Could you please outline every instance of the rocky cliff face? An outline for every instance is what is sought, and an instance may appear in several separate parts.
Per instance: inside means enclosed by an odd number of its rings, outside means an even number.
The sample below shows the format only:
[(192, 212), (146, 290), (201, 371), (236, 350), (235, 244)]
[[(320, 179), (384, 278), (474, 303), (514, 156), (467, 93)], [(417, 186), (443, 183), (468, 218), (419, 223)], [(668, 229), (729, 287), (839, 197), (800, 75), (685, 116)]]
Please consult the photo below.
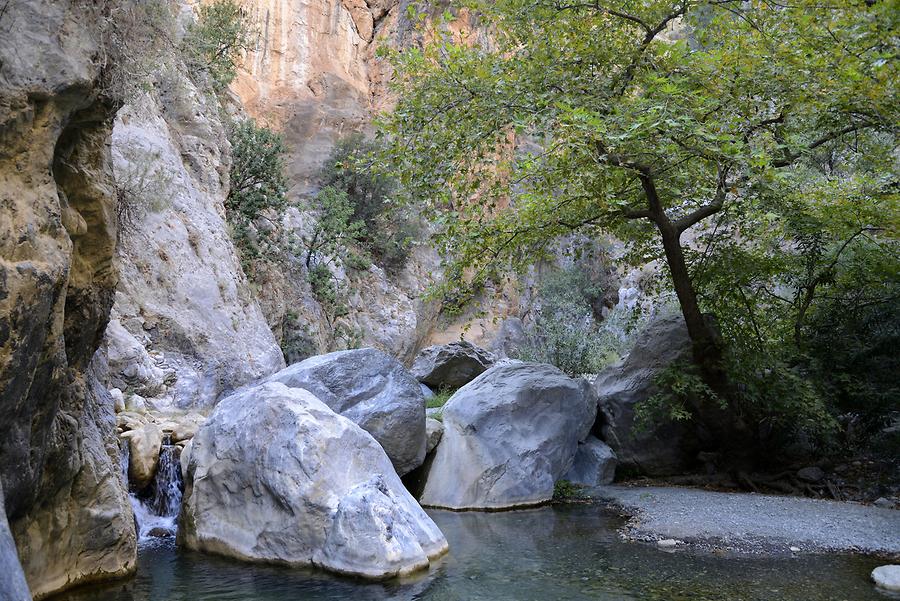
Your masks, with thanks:
[(134, 392), (155, 397), (157, 406), (210, 407), (225, 392), (284, 367), (282, 355), (244, 276), (225, 221), (223, 202), (227, 193), (230, 157), (228, 144), (215, 99), (206, 99), (175, 63), (156, 81), (154, 91), (118, 112), (112, 136), (112, 150), (117, 184), (135, 209), (122, 233), (116, 256), (121, 272), (113, 314), (125, 329), (134, 341), (153, 353), (153, 358), (164, 375), (162, 385), (147, 386), (145, 381), (135, 382)]
[[(337, 141), (355, 132), (367, 132), (376, 113), (392, 104), (385, 85), (390, 70), (375, 54), (380, 46), (396, 47), (411, 44), (417, 36), (407, 16), (408, 0), (316, 0), (293, 2), (286, 0), (252, 0), (246, 4), (256, 20), (261, 34), (254, 52), (250, 53), (245, 63), (246, 70), (233, 87), (248, 112), (283, 133), (289, 154), (287, 162), (291, 199), (309, 198), (320, 188), (319, 174), (325, 161)], [(411, 359), (417, 349), (428, 339), (436, 323), (437, 307), (418, 301), (430, 278), (438, 272), (439, 259), (430, 248), (419, 248), (401, 274), (390, 275), (375, 267), (350, 279), (338, 274), (350, 290), (346, 300), (349, 310), (341, 324), (354, 335), (354, 344), (375, 346), (403, 359)], [(266, 275), (266, 284), (260, 292), (260, 302), (270, 325), (280, 339), (287, 340), (299, 322), (320, 352), (334, 348), (320, 311), (300, 270), (277, 269)], [(302, 229), (313, 216), (297, 214), (290, 226)], [(458, 337), (459, 326), (451, 337)]]
[(92, 365), (113, 301), (117, 275), (112, 262), (116, 238), (115, 200), (109, 146), (113, 109), (110, 99), (101, 94), (98, 57), (103, 56), (104, 5), (67, 0), (43, 1), (13, 0), (0, 10), (0, 244), (0, 415), (0, 473), (9, 523), (32, 594), (38, 597), (77, 582), (133, 571), (136, 549), (129, 505), (115, 465), (115, 451), (111, 448), (112, 404)]

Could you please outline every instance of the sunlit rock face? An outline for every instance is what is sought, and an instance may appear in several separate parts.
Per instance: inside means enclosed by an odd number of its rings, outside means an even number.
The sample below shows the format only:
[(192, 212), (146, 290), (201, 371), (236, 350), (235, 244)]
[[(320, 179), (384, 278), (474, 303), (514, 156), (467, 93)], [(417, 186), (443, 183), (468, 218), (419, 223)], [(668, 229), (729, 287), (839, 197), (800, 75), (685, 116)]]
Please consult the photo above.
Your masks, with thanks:
[(428, 567), (430, 560), (447, 551), (447, 544), (441, 532), (405, 489), (380, 445), (355, 423), (335, 413), (307, 390), (288, 388), (281, 383), (267, 383), (238, 392), (222, 400), (192, 440), (179, 540), (189, 548), (231, 556), (246, 560), (317, 566), (328, 570), (370, 578), (384, 578)]
[(111, 399), (90, 366), (107, 321), (117, 279), (112, 259), (116, 238), (115, 200), (108, 140), (115, 100), (101, 94), (96, 56), (103, 55), (100, 7), (79, 2), (16, 0), (0, 16), (0, 274), (0, 477), (5, 498), (5, 512), (32, 595), (39, 597), (79, 582), (128, 573), (135, 568), (136, 546), (129, 505), (117, 470)]
[(283, 369), (266, 380), (272, 382), (279, 382), (289, 387), (308, 390), (336, 412), (352, 420), (373, 436), (384, 449), (399, 475), (404, 475), (422, 464), (426, 453), (425, 401), (420, 385), (410, 373), (395, 359), (376, 349), (365, 348), (336, 352), (312, 357)]
[[(226, 135), (215, 101), (204, 96), (174, 64), (154, 96), (144, 95), (118, 112), (112, 137), (112, 151), (117, 182), (133, 197), (126, 200), (136, 205), (127, 228), (122, 231), (116, 257), (121, 273), (113, 314), (117, 319), (108, 337), (111, 344), (127, 338), (119, 326), (135, 337), (130, 346), (139, 343), (152, 350), (159, 369), (165, 372), (165, 384), (144, 392), (138, 382), (138, 393), (156, 398), (155, 406), (209, 407), (225, 393), (284, 367), (283, 356), (244, 277), (225, 219), (224, 200), (227, 194), (230, 159)], [(152, 373), (154, 365), (146, 365), (139, 371)], [(130, 384), (130, 374), (122, 372), (121, 379)]]
[(553, 366), (520, 362), (501, 364), (493, 367), (462, 388), (444, 405), (442, 416), (444, 431), (435, 453), (420, 500), (423, 505), (456, 509), (497, 509), (536, 504), (550, 500), (556, 483), (572, 465), (579, 442), (587, 437), (596, 416), (596, 403), (586, 380), (570, 378)]

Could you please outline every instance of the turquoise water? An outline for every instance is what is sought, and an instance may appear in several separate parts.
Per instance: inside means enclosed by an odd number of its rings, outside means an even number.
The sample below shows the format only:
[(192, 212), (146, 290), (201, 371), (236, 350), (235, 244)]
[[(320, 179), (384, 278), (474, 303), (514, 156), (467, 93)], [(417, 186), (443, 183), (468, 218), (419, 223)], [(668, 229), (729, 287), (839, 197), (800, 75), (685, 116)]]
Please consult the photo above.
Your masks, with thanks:
[(574, 505), (495, 513), (429, 511), (450, 542), (451, 552), (428, 571), (412, 579), (371, 584), (308, 570), (249, 564), (177, 549), (170, 540), (141, 548), (136, 577), (104, 586), (81, 589), (56, 597), (53, 601), (322, 601), (326, 600), (531, 601), (558, 600), (689, 600), (755, 601), (882, 600), (891, 598), (875, 590), (869, 580), (869, 572), (882, 562), (870, 558), (830, 555), (770, 557), (726, 557), (682, 551), (667, 552), (646, 544), (622, 542), (615, 531), (622, 521), (595, 506)]

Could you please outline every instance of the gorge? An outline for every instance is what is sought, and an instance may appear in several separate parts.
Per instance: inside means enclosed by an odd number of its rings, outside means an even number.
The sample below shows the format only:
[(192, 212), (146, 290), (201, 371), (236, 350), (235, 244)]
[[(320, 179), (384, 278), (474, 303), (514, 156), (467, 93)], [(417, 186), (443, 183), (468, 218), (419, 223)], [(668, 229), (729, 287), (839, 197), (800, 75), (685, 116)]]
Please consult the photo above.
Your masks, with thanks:
[[(593, 228), (600, 217), (564, 213), (574, 203), (559, 201), (553, 225), (532, 223), (535, 194), (516, 188), (490, 198), (496, 184), (548, 186), (554, 203), (579, 179), (507, 178), (518, 162), (582, 161), (576, 153), (549, 159), (550, 135), (514, 117), (485, 151), (436, 134), (427, 140), (397, 131), (433, 99), (442, 107), (419, 131), (494, 118), (488, 97), (536, 102), (535, 114), (567, 109), (566, 82), (540, 82), (559, 99), (509, 96), (511, 81), (532, 81), (536, 73), (485, 83), (504, 67), (485, 68), (464, 53), (489, 58), (522, 32), (489, 9), (403, 0), (0, 0), (0, 600), (414, 599), (880, 599), (900, 589), (900, 467), (895, 335), (897, 240), (890, 209), (878, 223), (860, 208), (853, 232), (831, 244), (815, 239), (820, 265), (805, 255), (810, 234), (763, 247), (787, 253), (766, 263), (810, 273), (771, 275), (773, 293), (799, 312), (788, 328), (771, 305), (758, 308), (792, 344), (812, 330), (836, 337), (808, 340), (782, 364), (751, 363), (748, 357), (773, 357), (757, 312), (725, 306), (702, 317), (726, 348), (741, 348), (733, 332), (754, 332), (755, 352), (722, 356), (739, 364), (718, 382), (709, 375), (681, 284), (669, 285), (671, 247), (654, 254), (628, 238), (631, 226), (602, 232), (567, 229), (571, 218)], [(889, 123), (865, 122), (881, 155), (856, 141), (881, 178), (858, 175), (873, 207), (896, 178), (896, 78), (878, 73), (864, 99), (844, 94)], [(841, 364), (845, 322), (831, 322), (827, 302), (850, 288), (854, 307), (879, 309), (868, 346)], [(660, 2), (629, 27), (671, 4), (680, 12), (646, 38), (641, 48), (703, 38), (684, 2)], [(697, 283), (717, 229), (755, 233), (749, 208), (745, 221), (680, 232)], [(529, 240), (504, 267), (479, 262), (494, 253), (495, 233), (479, 228), (488, 215)], [(445, 103), (429, 69), (443, 66), (477, 116), (452, 114), (464, 101)], [(462, 166), (457, 181), (431, 153), (489, 164), (484, 184)], [(722, 195), (754, 197), (731, 163), (717, 170)], [(566, 133), (596, 125), (597, 116), (573, 109), (548, 128)], [(859, 13), (880, 32), (891, 13), (875, 5)], [(832, 151), (829, 178), (846, 167), (844, 147)], [(739, 288), (710, 276), (710, 299)], [(588, 10), (561, 30), (611, 16)], [(849, 377), (868, 405), (840, 388)], [(805, 154), (845, 137), (811, 141)], [(514, 1), (496, 8), (530, 14)], [(759, 218), (775, 224), (776, 207)], [(831, 180), (816, 190), (845, 189)], [(823, 347), (835, 359), (822, 367)]]

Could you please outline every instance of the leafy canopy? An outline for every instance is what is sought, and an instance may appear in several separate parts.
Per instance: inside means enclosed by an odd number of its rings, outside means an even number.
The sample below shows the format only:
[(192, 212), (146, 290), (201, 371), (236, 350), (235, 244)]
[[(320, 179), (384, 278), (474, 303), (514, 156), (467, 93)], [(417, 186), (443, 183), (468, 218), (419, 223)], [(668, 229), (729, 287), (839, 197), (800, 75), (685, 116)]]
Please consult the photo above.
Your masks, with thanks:
[[(800, 0), (787, 4), (753, 1), (618, 1), (565, 3), (542, 0), (504, 0), (465, 3), (490, 35), (490, 42), (456, 33), (439, 18), (421, 21), (431, 43), (393, 53), (398, 107), (381, 122), (391, 160), (404, 188), (430, 202), (442, 227), (444, 253), (457, 267), (448, 288), (476, 285), (494, 274), (498, 265), (522, 267), (544, 254), (553, 238), (571, 231), (611, 230), (635, 245), (636, 258), (647, 260), (660, 254), (653, 232), (643, 172), (652, 177), (662, 210), (679, 232), (735, 204), (763, 211), (765, 203), (776, 202), (785, 189), (812, 188), (838, 202), (840, 191), (833, 186), (818, 189), (807, 168), (816, 150), (830, 150), (840, 162), (867, 155), (868, 165), (854, 165), (871, 173), (890, 171), (898, 113), (896, 35), (900, 14), (894, 2), (852, 1), (825, 5), (813, 0)], [(886, 182), (871, 194), (884, 198)]]

